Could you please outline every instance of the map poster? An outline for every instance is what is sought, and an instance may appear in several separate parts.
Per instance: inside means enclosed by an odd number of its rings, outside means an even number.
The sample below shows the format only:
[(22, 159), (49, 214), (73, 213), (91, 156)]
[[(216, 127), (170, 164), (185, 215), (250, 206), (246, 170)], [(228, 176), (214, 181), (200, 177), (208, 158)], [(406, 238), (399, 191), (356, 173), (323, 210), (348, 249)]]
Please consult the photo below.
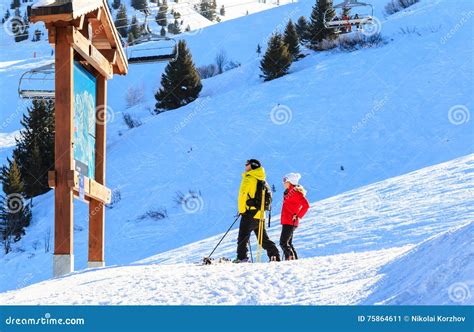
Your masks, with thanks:
[(82, 176), (86, 176), (94, 180), (95, 168), (95, 139), (96, 117), (95, 113), (96, 107), (96, 79), (77, 62), (74, 65), (74, 145), (74, 152), (75, 170), (79, 172)]

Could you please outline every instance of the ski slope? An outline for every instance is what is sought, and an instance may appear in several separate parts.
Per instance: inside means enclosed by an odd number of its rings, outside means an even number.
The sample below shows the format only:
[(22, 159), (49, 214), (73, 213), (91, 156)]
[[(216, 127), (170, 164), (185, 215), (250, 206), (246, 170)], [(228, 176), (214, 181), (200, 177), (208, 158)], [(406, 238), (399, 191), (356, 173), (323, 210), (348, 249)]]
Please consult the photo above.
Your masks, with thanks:
[[(193, 305), (316, 305), (369, 304), (474, 304), (471, 293), (474, 289), (474, 199), (471, 186), (474, 173), (474, 155), (465, 157), (371, 185), (313, 204), (308, 216), (297, 230), (294, 243), (302, 258), (296, 261), (246, 264), (223, 263), (207, 266), (192, 264), (208, 254), (220, 235), (129, 265), (87, 270), (40, 283), (18, 290), (0, 294), (0, 304), (46, 304)], [(232, 255), (235, 247), (237, 232), (232, 231), (216, 253), (216, 257)], [(276, 239), (281, 227), (273, 225), (269, 237)], [(422, 237), (430, 237), (420, 243)]]
[[(375, 250), (388, 255), (373, 265), (373, 272), (409, 247), (472, 219), (472, 191), (472, 161), (464, 161), (435, 173), (436, 181), (427, 174), (421, 176), (422, 185), (413, 185), (412, 180), (393, 185), (388, 179), (461, 157), (473, 159), (474, 127), (470, 114), (473, 108), (473, 19), (466, 19), (474, 9), (473, 1), (424, 0), (407, 10), (385, 18), (380, 13), (387, 0), (372, 1), (388, 44), (382, 47), (349, 53), (335, 51), (318, 53), (304, 50), (307, 57), (292, 65), (289, 76), (264, 84), (259, 77), (259, 60), (255, 51), (258, 43), (265, 49), (268, 36), (275, 30), (282, 30), (288, 19), (309, 14), (314, 1), (303, 0), (203, 28), (197, 34), (184, 34), (198, 67), (212, 63), (216, 54), (224, 50), (231, 60), (241, 63), (240, 67), (203, 81), (203, 91), (197, 101), (178, 110), (156, 116), (151, 114), (155, 101), (153, 96), (159, 84), (164, 64), (131, 66), (127, 77), (115, 77), (109, 83), (110, 120), (108, 126), (107, 185), (122, 197), (106, 213), (106, 265), (123, 265), (143, 260), (149, 264), (162, 263), (173, 264), (198, 261), (211, 250), (219, 234), (226, 230), (236, 211), (236, 198), (245, 160), (254, 156), (263, 162), (270, 183), (276, 186), (274, 215), (278, 215), (282, 196), (281, 177), (292, 170), (300, 172), (313, 208), (307, 219), (308, 228), (298, 235), (302, 256), (320, 261), (320, 256), (346, 255), (353, 252), (372, 262)], [(53, 210), (54, 193), (50, 192), (33, 200), (34, 219), (26, 234), (9, 255), (0, 254), (0, 291), (16, 289), (51, 278), (52, 255), (44, 250), (45, 243), (52, 244)], [(25, 105), (16, 95), (18, 79), (23, 72), (51, 60), (51, 50), (47, 42), (14, 44), (9, 36), (0, 33), (0, 118), (0, 163), (12, 152), (12, 136), (17, 135)], [(77, 200), (75, 207), (74, 250), (77, 271), (87, 267), (87, 206)], [(142, 88), (144, 96), (142, 103), (127, 109), (125, 95), (128, 88)], [(186, 194), (190, 190), (202, 193), (190, 206), (174, 203), (178, 191)], [(144, 123), (131, 131), (122, 122), (122, 113), (129, 113)], [(235, 235), (220, 248), (219, 255), (233, 256)], [(166, 210), (167, 219), (155, 220), (148, 215)], [(279, 226), (271, 228), (271, 238), (278, 239)], [(376, 190), (368, 192), (363, 189), (372, 184)]]

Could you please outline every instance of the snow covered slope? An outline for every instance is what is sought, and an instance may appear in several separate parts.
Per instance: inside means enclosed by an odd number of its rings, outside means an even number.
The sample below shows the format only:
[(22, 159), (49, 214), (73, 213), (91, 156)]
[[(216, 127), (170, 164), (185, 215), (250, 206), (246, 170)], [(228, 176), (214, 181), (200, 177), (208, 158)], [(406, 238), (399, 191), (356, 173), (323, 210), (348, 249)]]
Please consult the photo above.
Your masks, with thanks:
[[(40, 283), (15, 291), (0, 294), (0, 304), (237, 304), (241, 305), (262, 304), (372, 304), (376, 303), (407, 304), (473, 304), (474, 277), (474, 198), (472, 191), (474, 155), (391, 179), (331, 198), (312, 205), (310, 214), (296, 233), (295, 245), (303, 258), (296, 261), (273, 263), (235, 264), (227, 263), (205, 266), (183, 263), (196, 261), (208, 254), (220, 236), (215, 237), (186, 246), (131, 265), (88, 270)], [(230, 233), (215, 256), (232, 255), (235, 248), (236, 231)], [(437, 234), (449, 228), (448, 231), (418, 244), (420, 238)], [(270, 237), (275, 239), (281, 227), (271, 227)]]
[[(301, 242), (302, 253), (308, 257), (384, 249), (416, 243), (465, 221), (472, 213), (468, 206), (450, 200), (456, 197), (460, 202), (469, 201), (468, 188), (457, 176), (472, 182), (472, 162), (462, 162), (445, 176), (439, 173), (436, 180), (449, 188), (431, 187), (431, 178), (425, 184), (430, 191), (414, 187), (409, 179), (402, 187), (404, 191), (391, 204), (391, 187), (378, 187), (377, 195), (358, 190), (345, 197), (346, 205), (339, 205), (339, 199), (322, 200), (363, 186), (473, 153), (474, 127), (469, 117), (473, 107), (472, 20), (461, 20), (474, 10), (473, 1), (422, 1), (408, 10), (383, 19), (379, 12), (387, 0), (373, 1), (382, 24), (382, 33), (389, 41), (387, 46), (350, 53), (331, 52), (312, 53), (292, 66), (290, 75), (264, 84), (259, 77), (259, 63), (255, 51), (257, 44), (264, 46), (271, 31), (283, 28), (288, 19), (309, 14), (314, 1), (305, 0), (207, 27), (197, 34), (184, 35), (198, 66), (212, 63), (217, 52), (224, 50), (230, 59), (242, 63), (240, 67), (204, 81), (200, 100), (178, 110), (153, 117), (150, 113), (164, 64), (130, 66), (129, 76), (113, 78), (109, 86), (109, 101), (113, 112), (108, 127), (107, 185), (121, 194), (121, 200), (106, 212), (106, 264), (128, 264), (220, 233), (227, 228), (236, 210), (236, 198), (244, 161), (252, 156), (261, 159), (267, 171), (269, 183), (276, 185), (276, 212), (281, 202), (281, 177), (289, 171), (301, 171), (310, 202), (318, 202), (308, 221), (316, 226), (307, 230), (308, 241)], [(53, 196), (51, 192), (34, 200), (34, 219), (25, 236), (8, 256), (0, 255), (0, 290), (19, 288), (51, 277), (51, 253), (43, 250), (45, 243), (52, 243)], [(10, 135), (17, 132), (24, 105), (16, 98), (16, 84), (21, 72), (49, 59), (50, 47), (44, 43), (10, 44), (0, 54), (0, 74), (1, 132)], [(75, 215), (74, 249), (76, 269), (85, 269), (87, 258), (87, 207), (77, 201)], [(125, 91), (143, 87), (144, 101), (128, 110), (125, 106)], [(178, 190), (186, 195), (189, 190), (202, 193), (190, 206), (175, 204)], [(141, 127), (129, 131), (120, 119), (125, 111), (144, 122)], [(211, 240), (201, 251), (179, 251), (175, 256), (197, 261), (211, 245)], [(415, 195), (427, 219), (420, 219), (411, 207), (410, 195)], [(353, 209), (352, 196), (364, 201), (363, 208)], [(166, 210), (168, 219), (156, 220), (149, 216)], [(44, 58), (33, 60), (33, 52), (43, 50)], [(173, 262), (173, 256), (157, 256), (158, 261)], [(233, 253), (233, 245), (223, 245), (225, 255)], [(8, 147), (0, 151), (2, 159), (12, 150)], [(440, 209), (433, 209), (431, 199), (439, 201)], [(366, 224), (376, 222), (376, 231)], [(451, 192), (451, 185), (461, 190)], [(391, 235), (393, 227), (399, 236)], [(271, 236), (276, 239), (276, 227)]]
[[(384, 277), (376, 284), (374, 292), (362, 303), (369, 304), (375, 303), (400, 305), (425, 304), (437, 304), (441, 305), (452, 304), (474, 304), (474, 255), (474, 223), (471, 218), (471, 223), (458, 229), (452, 230), (430, 239), (422, 243), (404, 255), (383, 267), (379, 272)], [(407, 272), (407, 267), (411, 267)]]

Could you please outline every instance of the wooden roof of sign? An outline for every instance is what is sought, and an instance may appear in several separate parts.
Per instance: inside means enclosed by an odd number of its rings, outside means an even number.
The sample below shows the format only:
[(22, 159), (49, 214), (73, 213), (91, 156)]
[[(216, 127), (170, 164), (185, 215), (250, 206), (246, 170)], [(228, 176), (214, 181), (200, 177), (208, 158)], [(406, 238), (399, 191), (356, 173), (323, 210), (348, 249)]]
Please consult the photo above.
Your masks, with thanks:
[(128, 71), (128, 63), (122, 46), (122, 42), (117, 30), (114, 25), (106, 0), (40, 0), (29, 9), (30, 21), (34, 23), (41, 21), (44, 22), (48, 30), (48, 34), (49, 42), (54, 45), (56, 42), (56, 27), (68, 28), (68, 40), (74, 48), (84, 59), (89, 64), (108, 79), (114, 74), (120, 74), (125, 75)]

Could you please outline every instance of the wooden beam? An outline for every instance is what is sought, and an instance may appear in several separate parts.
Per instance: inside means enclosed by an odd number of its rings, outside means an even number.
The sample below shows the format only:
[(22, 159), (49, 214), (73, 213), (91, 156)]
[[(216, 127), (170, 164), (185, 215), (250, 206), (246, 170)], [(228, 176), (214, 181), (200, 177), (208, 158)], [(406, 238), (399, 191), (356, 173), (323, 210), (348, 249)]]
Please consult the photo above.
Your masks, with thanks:
[(102, 50), (100, 51), (104, 56), (111, 64), (115, 64), (117, 59), (117, 50), (115, 49), (111, 49), (109, 50)]
[(73, 22), (74, 27), (75, 27), (80, 30), (82, 30), (84, 25), (85, 20), (85, 16), (83, 15), (78, 18), (76, 18)]
[(31, 16), (29, 19), (31, 23), (36, 23), (40, 21), (44, 22), (45, 24), (48, 23), (55, 23), (59, 21), (69, 21), (73, 20), (73, 16), (72, 13), (64, 13), (62, 14), (49, 15), (35, 16)]
[[(104, 203), (93, 199), (89, 203), (89, 245), (88, 262), (104, 262), (104, 245), (105, 223), (105, 212)], [(95, 166), (95, 180), (105, 188), (106, 162), (106, 125), (105, 121), (96, 121)], [(99, 112), (103, 111), (107, 104), (107, 81), (103, 76), (99, 75), (96, 81), (96, 119), (103, 117)], [(111, 200), (111, 192), (109, 191), (108, 204)], [(95, 191), (95, 188), (91, 188), (91, 191)]]
[(68, 183), (68, 175), (73, 168), (73, 105), (74, 101), (73, 88), (73, 59), (74, 51), (67, 38), (68, 32), (66, 28), (57, 28), (55, 59), (55, 159), (55, 204), (54, 255), (73, 255), (73, 192)]
[(85, 36), (80, 33), (80, 31), (73, 27), (68, 27), (68, 38), (74, 49), (90, 64), (100, 73), (108, 79), (111, 79), (113, 74), (112, 66), (109, 62), (91, 43)]

